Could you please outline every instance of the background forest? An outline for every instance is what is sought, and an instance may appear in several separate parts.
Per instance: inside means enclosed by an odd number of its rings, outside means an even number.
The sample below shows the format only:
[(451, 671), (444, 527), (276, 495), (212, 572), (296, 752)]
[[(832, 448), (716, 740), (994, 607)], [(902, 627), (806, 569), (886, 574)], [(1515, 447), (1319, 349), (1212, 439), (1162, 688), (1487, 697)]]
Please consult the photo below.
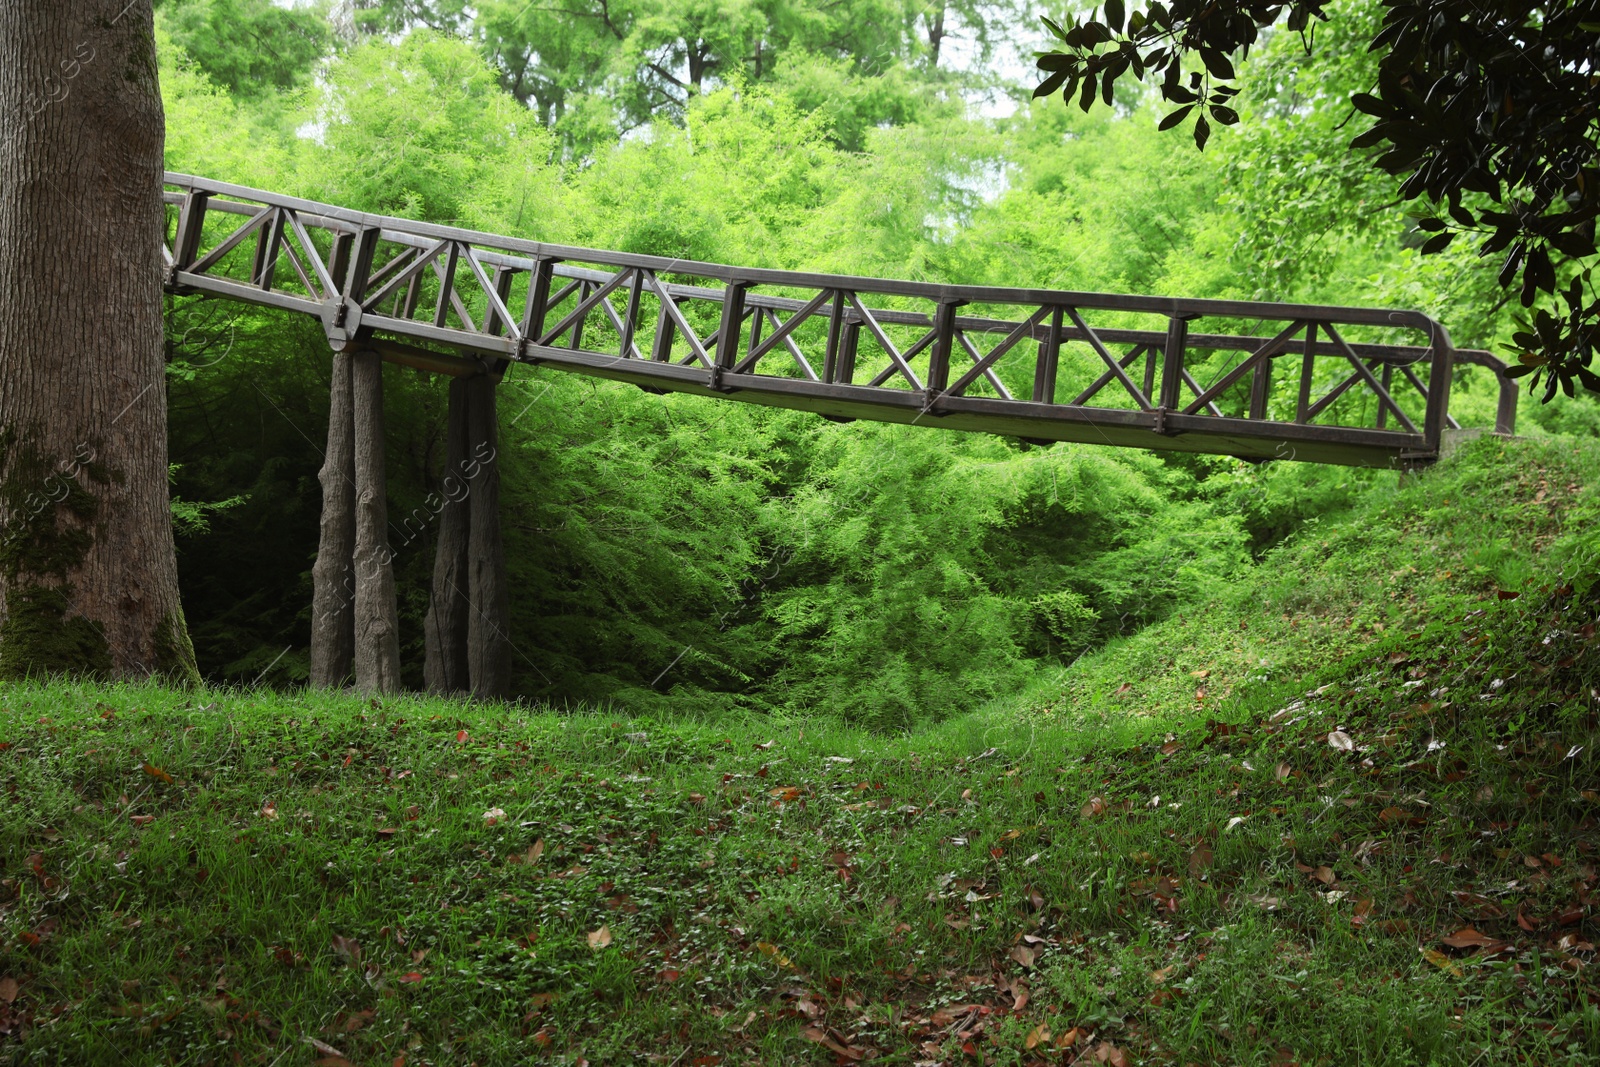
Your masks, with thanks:
[[(1271, 35), (1243, 69), (1242, 124), (1216, 133), (1204, 154), (1155, 126), (1165, 109), (1123, 82), (1113, 108), (1091, 114), (1027, 97), (1037, 11), (1013, 3), (920, 4), (905, 0), (553, 0), (278, 7), (267, 0), (162, 0), (157, 9), (169, 168), (375, 211), (539, 239), (707, 261), (977, 284), (1414, 307), (1447, 322), (1459, 347), (1492, 347), (1514, 328), (1493, 264), (1461, 246), (1421, 259), (1423, 235), (1351, 138), (1369, 123), (1346, 100), (1371, 83), (1375, 5), (1343, 3), (1308, 55), (1298, 34)], [(740, 709), (813, 713), (892, 730), (944, 718), (993, 698), (1052, 685), (1075, 658), (1230, 586), (1306, 524), (1354, 506), (1394, 474), (1065, 445), (1043, 450), (999, 438), (859, 423), (643, 391), (541, 368), (516, 367), (501, 390), (503, 510), (511, 577), (515, 689), (527, 698), (713, 717)], [(203, 298), (168, 302), (173, 480), (183, 594), (201, 669), (215, 681), (293, 684), (305, 679), (330, 357), (318, 322)], [(390, 513), (408, 683), (419, 687), (432, 531), (404, 522), (439, 485), (446, 393), (439, 380), (388, 368)], [(1547, 408), (1523, 404), (1522, 432), (1595, 432), (1600, 407), (1583, 395)], [(1495, 382), (1465, 367), (1451, 406), (1464, 425), (1491, 424)]]

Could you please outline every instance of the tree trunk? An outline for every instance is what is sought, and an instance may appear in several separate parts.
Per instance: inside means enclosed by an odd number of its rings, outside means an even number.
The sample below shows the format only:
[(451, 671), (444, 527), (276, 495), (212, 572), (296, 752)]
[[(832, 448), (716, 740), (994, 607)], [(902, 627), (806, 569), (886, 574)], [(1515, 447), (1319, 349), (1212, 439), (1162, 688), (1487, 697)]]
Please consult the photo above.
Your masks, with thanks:
[(469, 587), (470, 611), (468, 631), (469, 667), (473, 694), (481, 698), (504, 698), (510, 691), (509, 594), (499, 519), (499, 484), (497, 446), (496, 386), (492, 377), (482, 375), (466, 379), (469, 435), (473, 454), (468, 466), (475, 469), (468, 499), (470, 508)]
[(351, 356), (352, 372), (356, 517), (354, 560), (356, 583), (354, 602), (354, 669), (356, 686), (366, 692), (391, 693), (400, 691), (397, 605), (391, 553), (387, 540), (386, 480), (384, 446), (384, 424), (381, 356), (375, 351), (358, 351)]
[(327, 689), (344, 685), (353, 667), (355, 574), (353, 560), (356, 535), (355, 503), (354, 422), (351, 356), (337, 352), (333, 358), (329, 423), (325, 461), (319, 475), (323, 493), (319, 550), (313, 569), (313, 615), (311, 645), (311, 685)]
[(169, 508), (162, 320), (163, 126), (150, 0), (0, 0), (0, 676), (67, 671), (136, 676), (198, 677), (181, 607)]
[(461, 376), (450, 380), (446, 440), (446, 467), (440, 490), (444, 498), (439, 517), (439, 531), (426, 626), (425, 679), (429, 692), (444, 694), (462, 692), (471, 688), (467, 647), (469, 628), (469, 588), (470, 494), (473, 490), (467, 478), (470, 453), (468, 417), (470, 380)]

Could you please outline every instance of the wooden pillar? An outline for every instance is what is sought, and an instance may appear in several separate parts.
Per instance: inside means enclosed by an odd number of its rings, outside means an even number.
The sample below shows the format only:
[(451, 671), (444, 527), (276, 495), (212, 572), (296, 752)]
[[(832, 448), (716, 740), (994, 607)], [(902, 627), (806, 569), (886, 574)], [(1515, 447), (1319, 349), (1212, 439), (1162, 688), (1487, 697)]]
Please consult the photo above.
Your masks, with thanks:
[(468, 421), (470, 379), (456, 376), (450, 380), (446, 436), (446, 467), (440, 490), (444, 498), (440, 512), (438, 538), (429, 606), (425, 626), (425, 677), (428, 691), (439, 694), (457, 693), (471, 689), (467, 650), (469, 610), (468, 556), (470, 533), (470, 495), (469, 464), (471, 460)]
[(354, 439), (355, 494), (355, 527), (354, 668), (356, 687), (367, 692), (390, 693), (400, 691), (397, 606), (391, 554), (386, 537), (387, 526), (381, 355), (373, 351), (359, 351), (351, 356)]
[(509, 593), (499, 519), (499, 487), (495, 380), (486, 374), (464, 379), (469, 455), (468, 465), (473, 475), (468, 496), (470, 529), (468, 551), (468, 596), (470, 603), (467, 641), (469, 673), (473, 695), (482, 698), (502, 698), (510, 693)]
[(351, 363), (349, 356), (335, 352), (333, 360), (330, 411), (325, 461), (319, 475), (323, 493), (319, 549), (313, 568), (313, 605), (310, 682), (315, 688), (341, 687), (351, 675), (354, 647), (354, 597), (355, 497), (354, 436)]

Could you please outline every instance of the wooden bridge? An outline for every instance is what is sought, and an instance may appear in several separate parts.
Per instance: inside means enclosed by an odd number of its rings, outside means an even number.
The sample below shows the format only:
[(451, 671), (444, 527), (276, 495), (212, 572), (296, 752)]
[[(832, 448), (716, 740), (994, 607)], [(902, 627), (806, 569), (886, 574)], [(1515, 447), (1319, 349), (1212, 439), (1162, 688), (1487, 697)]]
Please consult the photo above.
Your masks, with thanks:
[(936, 284), (727, 266), (558, 245), (370, 214), (187, 175), (167, 173), (167, 285), (175, 293), (203, 293), (317, 316), (335, 353), (320, 551), (314, 570), (313, 683), (387, 691), (399, 688), (397, 626), (384, 497), (381, 362), (385, 360), (451, 376), (447, 471), (427, 632), (427, 679), (430, 689), (499, 695), (508, 691), (507, 593), (498, 521), (495, 388), (511, 363), (542, 364), (639, 386), (814, 412), (837, 421), (861, 419), (1002, 434), (1040, 445), (1063, 441), (1363, 466), (1416, 467), (1437, 459), (1446, 429), (1459, 428), (1447, 408), (1456, 363), (1481, 364), (1501, 379), (1496, 432), (1513, 432), (1517, 393), (1501, 362), (1485, 352), (1454, 350), (1444, 326), (1420, 312)]

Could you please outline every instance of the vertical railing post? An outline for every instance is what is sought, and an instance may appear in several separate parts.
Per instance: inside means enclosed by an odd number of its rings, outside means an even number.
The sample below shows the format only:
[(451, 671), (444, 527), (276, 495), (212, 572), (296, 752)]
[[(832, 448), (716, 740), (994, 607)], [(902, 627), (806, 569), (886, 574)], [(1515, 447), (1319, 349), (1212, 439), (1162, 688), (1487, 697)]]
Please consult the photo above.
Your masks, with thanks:
[(1169, 326), (1165, 343), (1163, 365), (1157, 406), (1163, 413), (1178, 410), (1180, 406), (1182, 375), (1187, 346), (1188, 318), (1174, 315), (1169, 318)]
[(1063, 328), (1064, 306), (1056, 305), (1052, 310), (1045, 338), (1040, 342), (1035, 370), (1032, 399), (1036, 403), (1053, 403)]
[(619, 358), (626, 359), (632, 358), (631, 351), (636, 331), (643, 285), (642, 271), (635, 269), (631, 276), (628, 297), (620, 334)]
[(1427, 449), (1437, 453), (1442, 445), (1442, 436), (1447, 423), (1448, 406), (1453, 374), (1454, 348), (1448, 333), (1442, 323), (1430, 322), (1432, 358), (1430, 364), (1428, 393), (1423, 428), (1424, 437)]
[(745, 298), (749, 287), (747, 283), (731, 281), (726, 284), (711, 373), (711, 388), (720, 390), (722, 375), (733, 368), (738, 360), (744, 315)]
[(1251, 386), (1249, 409), (1249, 418), (1253, 420), (1267, 420), (1268, 402), (1270, 397), (1272, 370), (1274, 357), (1269, 356), (1258, 363), (1253, 372)]
[(1309, 417), (1315, 365), (1315, 354), (1317, 325), (1311, 322), (1307, 327), (1300, 372), (1295, 420), (1296, 424), (1305, 424)]
[(942, 301), (937, 305), (933, 323), (935, 335), (930, 354), (928, 377), (925, 390), (924, 410), (928, 409), (948, 389), (951, 353), (955, 342), (957, 311), (966, 301)]
[(198, 254), (209, 197), (209, 193), (190, 189), (186, 194), (180, 210), (174, 244), (173, 282), (178, 271), (187, 271), (194, 263)]
[(836, 383), (840, 359), (840, 351), (844, 322), (846, 302), (846, 293), (842, 290), (836, 290), (830, 309), (822, 379), (826, 383)]
[(521, 331), (528, 344), (540, 344), (544, 330), (552, 281), (557, 260), (550, 258), (538, 258), (534, 262), (530, 277)]

